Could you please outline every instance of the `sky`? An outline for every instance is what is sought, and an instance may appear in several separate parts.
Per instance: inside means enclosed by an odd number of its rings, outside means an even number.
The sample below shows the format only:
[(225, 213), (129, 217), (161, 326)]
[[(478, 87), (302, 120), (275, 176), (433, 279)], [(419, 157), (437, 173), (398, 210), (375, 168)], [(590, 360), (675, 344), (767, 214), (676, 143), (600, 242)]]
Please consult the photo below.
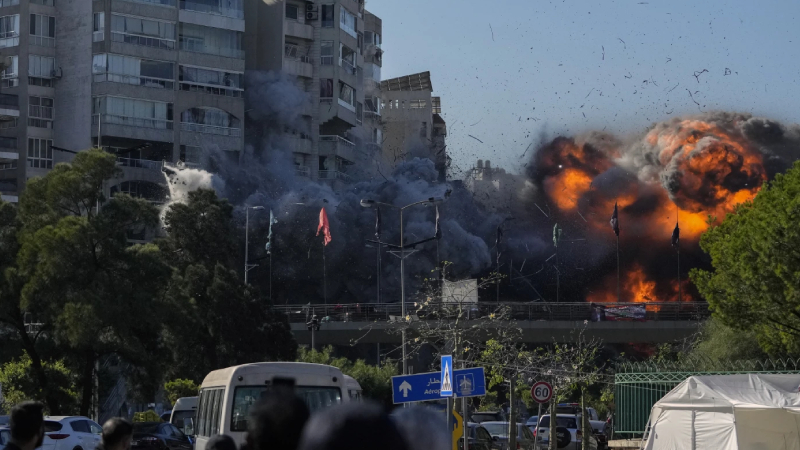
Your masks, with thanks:
[(790, 123), (800, 123), (800, 1), (666, 0), (367, 0), (366, 9), (383, 19), (383, 79), (430, 70), (435, 95), (442, 97), (443, 116), (448, 126), (447, 148), (455, 171), (471, 168), (479, 158), (516, 173), (527, 163), (541, 136), (571, 135), (601, 129), (622, 136), (638, 134), (655, 122), (711, 110), (746, 112)]

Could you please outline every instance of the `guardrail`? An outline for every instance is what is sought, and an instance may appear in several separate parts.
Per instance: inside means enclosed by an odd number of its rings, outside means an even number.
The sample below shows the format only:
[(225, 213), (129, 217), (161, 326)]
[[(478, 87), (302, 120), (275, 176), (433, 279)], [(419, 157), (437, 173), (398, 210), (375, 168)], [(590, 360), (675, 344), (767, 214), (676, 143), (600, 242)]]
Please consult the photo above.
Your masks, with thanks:
[[(482, 319), (504, 308), (504, 312), (511, 320), (534, 321), (597, 321), (596, 311), (592, 303), (548, 303), (481, 302), (474, 304), (450, 304), (434, 303), (421, 308), (407, 302), (406, 312), (410, 320), (425, 320), (459, 315), (459, 308), (463, 308), (467, 318)], [(365, 303), (361, 304), (327, 305), (322, 304), (310, 305), (288, 305), (274, 306), (275, 309), (286, 314), (292, 323), (305, 323), (309, 314), (316, 314), (318, 318), (329, 321), (344, 322), (354, 321), (363, 322), (402, 320), (400, 303), (380, 304)], [(615, 308), (645, 307), (644, 318), (629, 320), (646, 321), (690, 321), (703, 319), (710, 316), (707, 303), (695, 302), (655, 302), (653, 303), (607, 303), (601, 305), (607, 310)]]

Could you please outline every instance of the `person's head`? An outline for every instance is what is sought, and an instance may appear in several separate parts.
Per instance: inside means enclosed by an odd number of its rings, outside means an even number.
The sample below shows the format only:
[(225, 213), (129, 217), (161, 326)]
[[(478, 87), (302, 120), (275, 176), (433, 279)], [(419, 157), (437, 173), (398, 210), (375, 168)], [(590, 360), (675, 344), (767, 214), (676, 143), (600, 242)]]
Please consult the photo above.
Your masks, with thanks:
[(12, 408), (10, 416), (9, 425), (12, 440), (22, 446), (29, 446), (34, 443), (33, 447), (38, 447), (42, 445), (45, 433), (44, 428), (44, 407), (40, 402), (27, 401), (16, 405)]
[(411, 408), (401, 409), (392, 414), (391, 418), (405, 439), (408, 446), (408, 450), (446, 450), (450, 449), (450, 437), (446, 431), (447, 425), (446, 419), (442, 413), (433, 411), (422, 407), (413, 407)]
[(250, 411), (250, 416), (248, 420), (248, 432), (246, 442), (248, 450), (296, 450), (304, 426), (308, 420), (310, 414), (307, 405), (289, 389), (274, 389), (265, 394)]
[(206, 445), (206, 450), (238, 450), (235, 442), (230, 436), (226, 435), (217, 435), (210, 438)]
[(408, 450), (404, 438), (380, 406), (353, 402), (333, 407), (322, 411), (314, 415), (304, 429), (299, 450)]
[(129, 450), (131, 446), (131, 442), (133, 434), (133, 426), (131, 422), (119, 417), (115, 417), (106, 421), (102, 428), (102, 442), (105, 450)]

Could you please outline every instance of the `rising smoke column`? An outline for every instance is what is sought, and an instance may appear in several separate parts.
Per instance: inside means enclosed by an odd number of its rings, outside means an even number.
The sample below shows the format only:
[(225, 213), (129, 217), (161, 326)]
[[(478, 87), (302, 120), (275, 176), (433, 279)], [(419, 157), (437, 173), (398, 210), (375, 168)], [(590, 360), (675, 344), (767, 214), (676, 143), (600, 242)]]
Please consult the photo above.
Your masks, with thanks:
[(608, 222), (616, 201), (620, 208), (623, 301), (647, 302), (676, 300), (678, 290), (676, 252), (670, 248), (669, 237), (678, 217), (680, 222), (682, 243), (682, 279), (687, 292), (687, 272), (691, 267), (706, 263), (698, 245), (699, 237), (711, 223), (720, 221), (738, 205), (755, 197), (764, 182), (785, 169), (800, 153), (800, 133), (797, 126), (787, 127), (777, 122), (744, 114), (717, 112), (665, 121), (654, 125), (642, 135), (629, 142), (599, 132), (571, 138), (560, 136), (536, 152), (527, 174), (539, 190), (527, 200), (532, 216), (540, 202), (552, 209), (553, 220), (566, 221), (573, 236), (585, 240), (586, 244), (567, 257), (563, 272), (581, 266), (586, 273), (577, 275), (586, 284), (570, 292), (573, 296), (584, 295), (588, 301), (603, 302), (616, 301), (616, 264), (613, 235)]

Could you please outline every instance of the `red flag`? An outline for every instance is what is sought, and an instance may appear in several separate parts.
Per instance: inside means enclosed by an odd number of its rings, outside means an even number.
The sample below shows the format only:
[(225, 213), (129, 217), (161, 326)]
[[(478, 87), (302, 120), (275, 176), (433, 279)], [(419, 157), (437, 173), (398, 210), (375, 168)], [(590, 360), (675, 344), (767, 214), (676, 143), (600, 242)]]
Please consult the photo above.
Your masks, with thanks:
[(326, 247), (332, 240), (330, 232), (328, 217), (324, 207), (323, 207), (320, 212), (318, 229), (316, 234), (318, 237), (321, 230), (323, 233), (323, 243)]

